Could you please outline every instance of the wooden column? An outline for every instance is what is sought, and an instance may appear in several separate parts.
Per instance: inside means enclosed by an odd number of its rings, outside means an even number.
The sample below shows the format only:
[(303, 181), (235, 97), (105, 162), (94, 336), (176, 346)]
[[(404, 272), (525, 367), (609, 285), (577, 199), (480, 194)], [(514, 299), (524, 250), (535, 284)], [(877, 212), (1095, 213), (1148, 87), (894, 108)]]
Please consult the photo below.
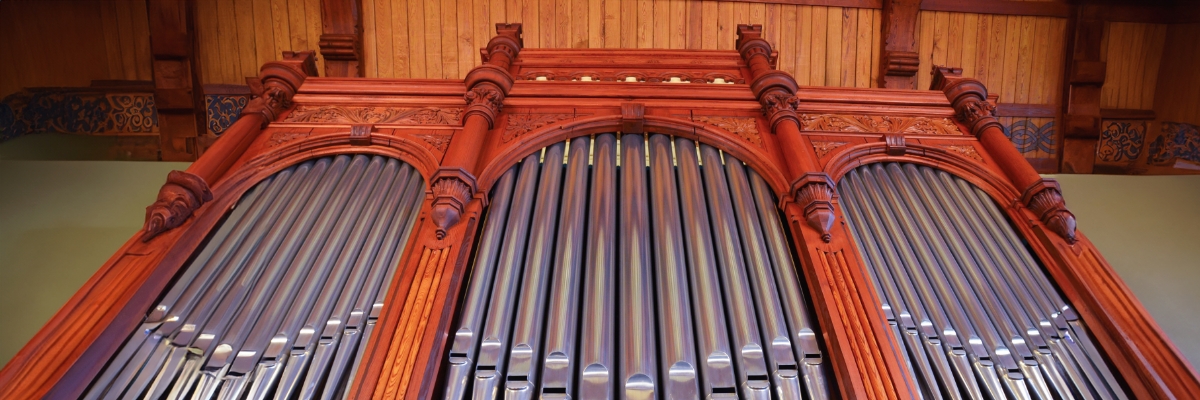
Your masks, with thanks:
[(308, 76), (316, 75), (315, 53), (311, 51), (297, 53), (284, 52), (282, 61), (269, 62), (263, 65), (258, 80), (252, 88), (256, 95), (242, 111), (239, 119), (197, 160), (184, 171), (169, 172), (167, 181), (160, 190), (156, 202), (147, 208), (141, 241), (145, 242), (162, 233), (180, 225), (206, 202), (213, 200), (209, 182), (216, 182), (246, 150), (262, 130), (284, 110), (290, 107), (291, 100), (300, 86)]
[(879, 87), (898, 89), (916, 89), (917, 82), (916, 75), (919, 64), (919, 56), (917, 52), (917, 37), (916, 24), (921, 0), (884, 0), (882, 12), (882, 45), (880, 61)]
[(1023, 193), (1021, 200), (1047, 227), (1070, 243), (1076, 242), (1076, 226), (1075, 217), (1066, 207), (1056, 180), (1042, 177), (1016, 149), (1004, 134), (1001, 125), (994, 116), (995, 106), (987, 101), (987, 91), (982, 82), (972, 78), (962, 78), (961, 69), (935, 66), (932, 90), (943, 90), (956, 112), (956, 118), (968, 128), (978, 139), (1015, 188)]
[(1101, 115), (1100, 111), (1101, 91), (1106, 75), (1106, 63), (1100, 60), (1101, 43), (1104, 27), (1104, 21), (1090, 16), (1086, 11), (1090, 7), (1078, 7), (1072, 39), (1072, 50), (1066, 71), (1068, 86), (1064, 114), (1062, 120), (1063, 146), (1060, 170), (1065, 173), (1092, 173), (1095, 161), (1101, 126)]
[(782, 152), (791, 186), (781, 205), (788, 219), (806, 279), (810, 283), (829, 354), (841, 395), (849, 399), (909, 399), (918, 397), (896, 339), (886, 329), (887, 323), (852, 241), (843, 225), (836, 226), (835, 187), (833, 179), (819, 168), (811, 143), (801, 133), (796, 109), (800, 101), (795, 95), (798, 86), (793, 77), (772, 67), (770, 45), (762, 36), (762, 25), (738, 25), (737, 47), (750, 69), (750, 88), (760, 102)]
[(200, 63), (197, 50), (198, 46), (195, 30), (194, 0), (148, 0), (147, 5), (150, 35), (155, 105), (157, 109), (160, 133), (160, 159), (166, 161), (194, 161), (199, 155), (196, 138), (206, 132), (207, 119), (205, 101), (200, 80)]
[(325, 76), (332, 77), (364, 77), (363, 61), (361, 0), (321, 0), (322, 33), (318, 43), (321, 55), (325, 61)]
[(475, 179), (480, 152), (487, 134), (494, 126), (495, 121), (501, 110), (503, 100), (515, 81), (508, 70), (522, 47), (521, 24), (496, 24), (497, 35), (490, 40), (486, 49), (484, 63), (468, 73), (465, 79), (467, 90), (464, 96), (467, 106), (463, 116), (463, 129), (454, 136), (438, 171), (431, 180), (431, 190), (435, 198), (431, 217), (438, 228), (437, 233), (438, 238), (444, 237), (451, 226), (457, 224), (467, 203), (474, 196), (477, 189)]
[(462, 117), (463, 129), (453, 135), (438, 170), (430, 180), (432, 196), (424, 202), (417, 229), (387, 295), (375, 332), (367, 344), (368, 352), (350, 389), (350, 399), (430, 399), (437, 389), (438, 375), (445, 348), (447, 336), (462, 290), (481, 215), (487, 203), (486, 193), (478, 192), (476, 184), (481, 150), (501, 111), (503, 99), (513, 85), (514, 79), (509, 71), (522, 46), (521, 24), (497, 24), (497, 35), (491, 39), (484, 53), (484, 63), (467, 74), (465, 99), (467, 106)]

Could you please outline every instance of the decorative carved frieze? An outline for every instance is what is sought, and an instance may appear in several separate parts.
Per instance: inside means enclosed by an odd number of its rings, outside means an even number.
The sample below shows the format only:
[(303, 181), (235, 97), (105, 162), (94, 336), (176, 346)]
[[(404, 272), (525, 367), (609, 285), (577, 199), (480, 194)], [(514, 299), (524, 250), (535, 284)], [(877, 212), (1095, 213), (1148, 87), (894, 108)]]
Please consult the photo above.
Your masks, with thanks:
[(697, 116), (696, 121), (717, 127), (738, 135), (745, 140), (760, 147), (763, 145), (762, 139), (758, 129), (756, 118), (750, 117), (701, 116)]
[(733, 84), (735, 83), (744, 84), (746, 80), (734, 74), (723, 72), (713, 72), (670, 70), (647, 72), (643, 71), (599, 70), (590, 69), (586, 70), (577, 70), (538, 69), (523, 72), (518, 79), (532, 81), (570, 81), (593, 82), (630, 82), (653, 83)]
[(1026, 190), (1022, 197), (1023, 202), (1049, 229), (1073, 244), (1077, 241), (1076, 234), (1076, 221), (1074, 215), (1067, 209), (1058, 184), (1056, 180), (1045, 178), (1039, 180), (1032, 186)]
[(458, 125), (462, 109), (456, 108), (423, 107), (419, 108), (404, 108), (373, 106), (313, 106), (299, 105), (282, 122), (303, 123), (366, 124), (430, 125)]
[(273, 132), (271, 136), (266, 143), (265, 146), (269, 148), (278, 146), (282, 144), (290, 142), (308, 137), (311, 133), (307, 130), (301, 131), (291, 131), (281, 130)]
[(898, 133), (920, 135), (962, 135), (961, 130), (948, 118), (908, 117), (828, 114), (800, 114), (801, 130), (810, 131), (853, 132), (872, 133)]
[(983, 158), (974, 146), (968, 145), (946, 145), (941, 147), (943, 147), (952, 152), (962, 156), (979, 162), (983, 162)]
[(141, 241), (146, 242), (161, 233), (179, 226), (205, 203), (212, 200), (213, 196), (208, 184), (200, 177), (190, 173), (176, 170), (169, 173), (166, 182), (160, 190), (156, 202), (147, 208)]
[(450, 134), (416, 134), (414, 136), (422, 140), (441, 153), (445, 153), (452, 137)]
[(557, 122), (575, 118), (576, 114), (510, 114), (504, 133), (500, 140), (504, 143), (508, 143), (532, 131)]
[(848, 144), (848, 142), (835, 141), (812, 141), (812, 144), (817, 157), (819, 158), (823, 158), (834, 150), (842, 146)]

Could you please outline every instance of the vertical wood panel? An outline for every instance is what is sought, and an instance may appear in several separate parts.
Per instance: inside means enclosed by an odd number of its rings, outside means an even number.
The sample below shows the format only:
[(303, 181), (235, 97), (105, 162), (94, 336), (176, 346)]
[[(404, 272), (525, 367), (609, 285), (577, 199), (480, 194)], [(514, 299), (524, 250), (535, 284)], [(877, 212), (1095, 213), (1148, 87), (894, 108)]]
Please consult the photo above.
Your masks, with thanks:
[(621, 9), (619, 0), (604, 0), (603, 4), (602, 32), (603, 48), (620, 48)]
[[(718, 49), (725, 50), (730, 50), (734, 49), (735, 43), (736, 22), (734, 19), (734, 3), (727, 1), (720, 1), (717, 6), (718, 18)], [(806, 28), (802, 26), (801, 29)]]
[(934, 20), (935, 12), (927, 11), (919, 11), (917, 26), (917, 44), (919, 56), (919, 64), (917, 76), (917, 88), (921, 90), (929, 89), (932, 77), (928, 71), (932, 71), (934, 47)]
[[(457, 20), (459, 19), (456, 0), (442, 0), (441, 11), (440, 31), (439, 32), (441, 43), (441, 66), (438, 72), (430, 75), (429, 78), (455, 79), (460, 79), (458, 68), (458, 45), (459, 37)], [(553, 24), (549, 25), (543, 31), (553, 31)]]
[(638, 6), (637, 41), (637, 48), (654, 48), (655, 24), (655, 3), (651, 0), (638, 0)]
[(796, 47), (798, 55), (796, 60), (797, 66), (794, 75), (800, 85), (812, 85), (812, 79), (813, 75), (812, 70), (812, 48), (814, 47), (813, 34), (813, 17), (814, 7), (810, 6), (801, 6), (798, 10), (799, 37)]
[(825, 63), (826, 67), (824, 73), (825, 75), (824, 86), (840, 86), (841, 80), (841, 61), (843, 49), (842, 42), (843, 7), (830, 7), (827, 11), (827, 30), (826, 35), (827, 39), (826, 46)]
[(809, 85), (826, 85), (826, 47), (828, 15), (832, 13), (828, 7), (814, 7), (813, 9), (810, 23), (812, 27), (812, 36), (809, 42), (811, 46), (809, 65), (810, 69)]

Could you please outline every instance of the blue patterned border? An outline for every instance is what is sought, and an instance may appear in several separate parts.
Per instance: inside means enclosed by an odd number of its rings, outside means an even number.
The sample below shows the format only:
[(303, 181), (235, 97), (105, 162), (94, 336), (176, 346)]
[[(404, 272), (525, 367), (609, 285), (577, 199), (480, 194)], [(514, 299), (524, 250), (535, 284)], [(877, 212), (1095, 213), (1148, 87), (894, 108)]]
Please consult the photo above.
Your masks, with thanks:
[(1011, 125), (1004, 127), (1004, 133), (1014, 144), (1020, 153), (1025, 154), (1040, 151), (1052, 154), (1056, 152), (1055, 133), (1054, 121), (1050, 121), (1040, 126), (1028, 119), (1015, 120)]
[[(0, 100), (0, 142), (28, 134), (48, 132), (82, 134), (117, 133), (158, 133), (158, 116), (153, 94), (144, 92), (112, 93), (88, 89), (38, 89), (18, 92)], [(237, 119), (251, 97), (244, 95), (207, 95), (205, 104), (208, 117), (207, 126), (212, 134), (219, 135), (230, 127)]]
[(1103, 128), (1097, 148), (1097, 155), (1099, 160), (1108, 162), (1135, 161), (1140, 155), (1146, 135), (1147, 127), (1147, 121), (1103, 121)]
[(249, 96), (206, 95), (205, 99), (208, 118), (208, 130), (215, 135), (219, 135), (229, 128), (238, 118), (242, 110), (247, 104), (250, 98)]
[(1162, 134), (1149, 144), (1149, 152), (1148, 163), (1158, 165), (1170, 164), (1176, 159), (1183, 159), (1200, 163), (1200, 127), (1191, 124), (1172, 122), (1162, 122)]

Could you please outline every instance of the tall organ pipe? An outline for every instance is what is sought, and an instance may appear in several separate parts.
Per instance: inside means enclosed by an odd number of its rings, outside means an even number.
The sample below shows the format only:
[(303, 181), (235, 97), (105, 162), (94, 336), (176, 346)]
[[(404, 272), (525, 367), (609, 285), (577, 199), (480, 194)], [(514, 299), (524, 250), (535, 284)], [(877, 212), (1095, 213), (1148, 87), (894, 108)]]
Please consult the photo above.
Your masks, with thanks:
[[(378, 290), (396, 262), (394, 251), (381, 256), (380, 248), (395, 249), (411, 230), (414, 206), (424, 194), (424, 183), (411, 167), (383, 156), (330, 156), (287, 168), (250, 189), (154, 307), (139, 331), (133, 333), (87, 391), (84, 398), (172, 397), (258, 399), (292, 392), (291, 386), (307, 388), (306, 398), (339, 396), (351, 374), (331, 373), (326, 355), (358, 348), (365, 335), (342, 336), (342, 326), (363, 313), (349, 306), (367, 291), (374, 302)], [(309, 364), (313, 350), (323, 355), (318, 364)]]
[[(444, 373), (446, 399), (517, 399), (538, 396), (549, 399), (644, 399), (667, 398), (827, 399), (830, 395), (817, 336), (772, 195), (764, 180), (743, 164), (708, 146), (666, 135), (602, 134), (553, 145), (513, 166), (496, 185), (457, 322), (455, 339)], [(479, 357), (473, 356), (474, 343), (480, 343)], [(498, 359), (485, 355), (490, 345)], [(481, 338), (479, 323), (487, 319)]]
[[(920, 344), (907, 333), (895, 332), (907, 348), (910, 362), (920, 373), (923, 394), (978, 398), (983, 390), (992, 398), (1090, 399), (1127, 397), (1101, 354), (1092, 346), (1085, 327), (1068, 306), (993, 201), (979, 189), (950, 174), (927, 167), (905, 164), (872, 164), (850, 171), (838, 186), (855, 237), (890, 316), (908, 315), (919, 321)], [(944, 357), (937, 352), (937, 339), (944, 347)], [(970, 360), (970, 366), (964, 364), (963, 354)], [(927, 323), (937, 329), (925, 329)]]

